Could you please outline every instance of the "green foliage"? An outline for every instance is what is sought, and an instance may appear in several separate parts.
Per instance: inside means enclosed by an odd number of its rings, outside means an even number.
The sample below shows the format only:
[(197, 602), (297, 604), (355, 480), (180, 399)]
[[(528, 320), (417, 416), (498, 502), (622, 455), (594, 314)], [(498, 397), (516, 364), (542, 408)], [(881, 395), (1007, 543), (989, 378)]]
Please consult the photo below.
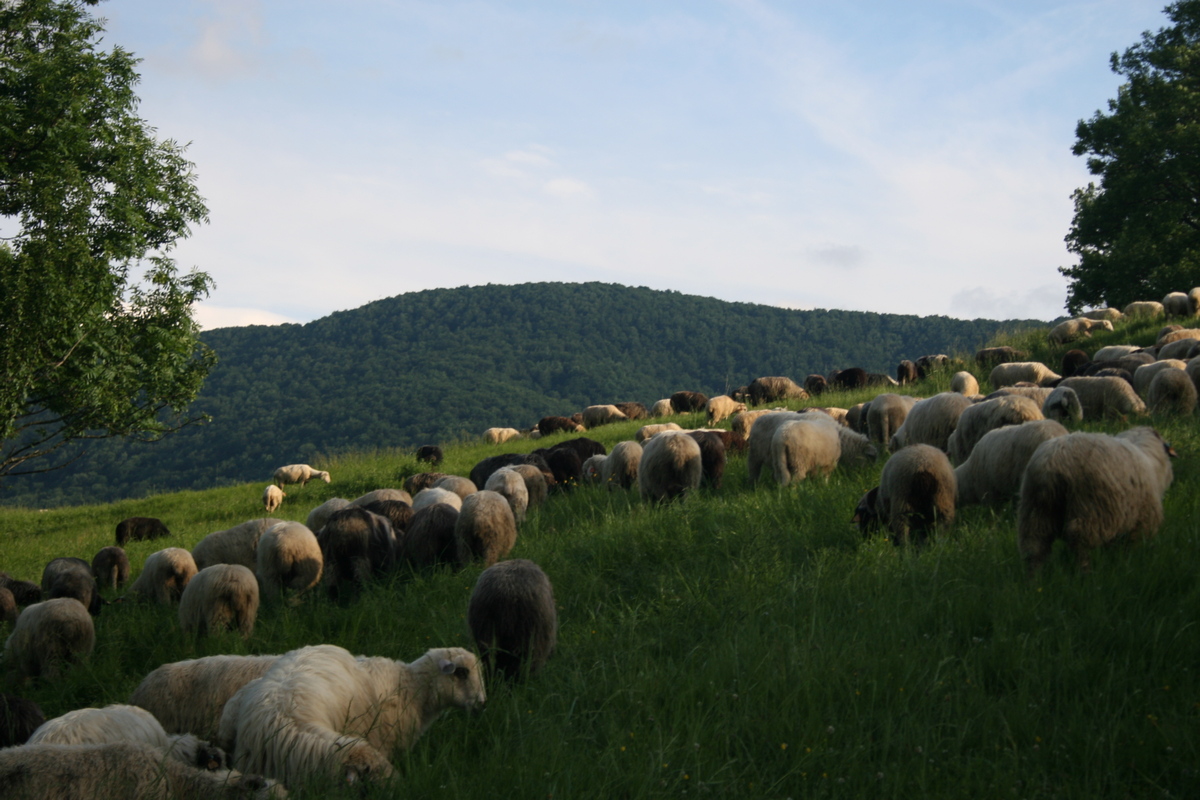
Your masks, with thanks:
[(1099, 112), (1077, 126), (1076, 155), (1088, 155), (1088, 170), (1100, 180), (1074, 192), (1075, 214), (1066, 242), (1080, 263), (1059, 270), (1070, 279), (1067, 307), (1074, 314), (1086, 306), (1108, 305), (1119, 309), (1137, 299), (1156, 299), (1171, 291), (1187, 291), (1200, 281), (1200, 130), (1200, 1), (1184, 0), (1167, 5), (1165, 12), (1173, 24), (1154, 34), (1145, 31), (1139, 43), (1111, 57), (1112, 70), (1126, 79), (1106, 113)]
[(179, 144), (159, 140), (136, 112), (137, 60), (118, 47), (109, 52), (98, 49), (103, 23), (69, 0), (18, 0), (0, 5), (0, 210), (7, 236), (0, 259), (0, 477), (53, 467), (47, 456), (74, 441), (119, 436), (154, 440), (194, 420), (184, 415), (216, 357), (198, 340), (190, 306), (207, 294), (212, 281), (199, 271), (180, 277), (165, 253), (208, 213), (195, 187), (195, 175)]

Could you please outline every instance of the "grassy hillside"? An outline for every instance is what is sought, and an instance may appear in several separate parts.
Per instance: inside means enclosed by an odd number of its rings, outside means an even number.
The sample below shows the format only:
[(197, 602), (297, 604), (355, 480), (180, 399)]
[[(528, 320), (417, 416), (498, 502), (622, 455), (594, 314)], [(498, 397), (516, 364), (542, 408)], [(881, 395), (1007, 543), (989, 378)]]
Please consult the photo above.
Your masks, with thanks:
[[(1035, 581), (1027, 579), (1016, 553), (1014, 509), (963, 508), (955, 529), (923, 549), (897, 549), (882, 538), (863, 541), (849, 520), (861, 493), (876, 483), (883, 464), (789, 487), (746, 487), (744, 458), (731, 460), (724, 487), (665, 506), (643, 505), (634, 494), (586, 487), (550, 499), (521, 530), (513, 556), (534, 559), (553, 580), (561, 618), (558, 650), (543, 673), (525, 686), (490, 685), (488, 710), (474, 717), (452, 711), (395, 762), (404, 792), (417, 797), (843, 797), (1184, 798), (1200, 796), (1200, 639), (1194, 633), (1200, 605), (1196, 565), (1200, 560), (1200, 432), (1191, 418), (1151, 420), (1180, 453), (1159, 537), (1143, 545), (1100, 550), (1086, 576), (1061, 549)], [(433, 645), (468, 645), (466, 602), (480, 568), (399, 574), (341, 607), (316, 594), (297, 607), (264, 609), (248, 643), (228, 634), (193, 643), (179, 633), (174, 609), (120, 603), (97, 618), (97, 653), (58, 684), (21, 688), (49, 713), (125, 700), (143, 675), (164, 662), (217, 653), (271, 653), (321, 641), (410, 661)], [(33, 580), (51, 556), (90, 556), (111, 541), (115, 522), (132, 513), (161, 516), (175, 532), (175, 544), (191, 547), (206, 533), (261, 514), (259, 483), (43, 512), (0, 509), (0, 568)], [(301, 520), (320, 501), (396, 484), (418, 465), (399, 450), (333, 458), (334, 483), (293, 488), (278, 515)], [(446, 471), (462, 474), (487, 454), (532, 448), (527, 440), (496, 447), (461, 445), (447, 450)], [(1142, 323), (1087, 344), (1151, 340), (1158, 324)], [(633, 436), (635, 423), (593, 431), (606, 446)], [(1036, 357), (1054, 364), (1064, 347), (1050, 351), (1033, 334), (1011, 343), (1034, 347)], [(161, 541), (132, 544), (135, 572)], [(947, 373), (913, 389), (923, 395), (947, 388)], [(844, 407), (870, 397), (864, 392), (826, 398)], [(1117, 431), (1116, 423), (1083, 427)]]
[(200, 489), (266, 478), (280, 464), (321, 461), (332, 454), (381, 446), (401, 448), (473, 438), (490, 426), (531, 427), (542, 416), (573, 412), (593, 403), (620, 401), (652, 402), (683, 388), (717, 395), (764, 375), (789, 375), (802, 382), (806, 374), (853, 366), (891, 373), (900, 359), (929, 353), (971, 351), (1002, 329), (1015, 329), (1028, 323), (829, 311), (797, 311), (646, 289), (594, 283), (470, 287), (403, 294), (302, 325), (256, 326), (211, 331), (203, 337), (221, 359), (193, 408), (212, 417), (212, 424), (190, 428), (155, 444), (110, 441), (93, 444), (86, 456), (60, 471), (5, 480), (0, 490), (0, 504), (40, 507), (112, 500), (177, 489)]

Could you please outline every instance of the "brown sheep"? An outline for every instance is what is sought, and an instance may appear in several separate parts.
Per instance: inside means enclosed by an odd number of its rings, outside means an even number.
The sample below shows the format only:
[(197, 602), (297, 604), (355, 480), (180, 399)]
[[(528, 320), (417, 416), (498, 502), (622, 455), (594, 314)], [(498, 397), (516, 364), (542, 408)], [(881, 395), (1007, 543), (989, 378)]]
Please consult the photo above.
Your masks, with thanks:
[(468, 623), (485, 665), (500, 672), (506, 679), (515, 680), (536, 674), (545, 664), (555, 648), (557, 632), (557, 613), (551, 582), (542, 569), (526, 558), (500, 562), (483, 570), (476, 582), (468, 605)]

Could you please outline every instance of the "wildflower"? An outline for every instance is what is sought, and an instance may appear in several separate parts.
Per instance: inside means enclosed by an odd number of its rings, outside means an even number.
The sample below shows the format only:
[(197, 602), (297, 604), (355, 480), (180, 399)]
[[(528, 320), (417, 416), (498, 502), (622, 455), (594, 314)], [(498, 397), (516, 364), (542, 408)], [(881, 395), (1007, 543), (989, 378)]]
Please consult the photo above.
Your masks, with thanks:
[(787, 750), (789, 744), (785, 743), (781, 743), (780, 747), (782, 751), (783, 750)]

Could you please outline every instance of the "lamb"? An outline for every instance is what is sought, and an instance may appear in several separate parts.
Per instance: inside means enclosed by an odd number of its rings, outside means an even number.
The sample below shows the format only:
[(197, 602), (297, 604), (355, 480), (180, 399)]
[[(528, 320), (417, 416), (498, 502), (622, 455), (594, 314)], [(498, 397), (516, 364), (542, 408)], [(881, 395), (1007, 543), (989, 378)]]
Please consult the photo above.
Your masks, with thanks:
[(621, 412), (615, 405), (606, 404), (589, 406), (583, 410), (583, 423), (586, 428), (590, 429), (627, 419), (626, 415)]
[(449, 505), (457, 510), (462, 510), (463, 498), (453, 491), (436, 487), (420, 490), (413, 501), (414, 513), (428, 506), (439, 503)]
[(1118, 377), (1075, 377), (1062, 380), (1058, 388), (1069, 388), (1075, 391), (1082, 405), (1084, 418), (1089, 420), (1102, 418), (1145, 413), (1145, 405), (1128, 382)]
[(329, 517), (336, 511), (340, 510), (350, 505), (350, 501), (340, 498), (331, 498), (310, 511), (305, 523), (308, 528), (315, 533), (319, 532), (324, 526)]
[(64, 745), (50, 744), (26, 745), (0, 751), (0, 785), (13, 800), (69, 800), (73, 798), (119, 797), (125, 800), (166, 800), (170, 798), (192, 798), (199, 799), (234, 798), (263, 800), (288, 796), (283, 787), (254, 775), (245, 775), (232, 770), (208, 771), (189, 766), (170, 757), (161, 749), (137, 741), (93, 745)]
[(254, 573), (242, 565), (216, 564), (199, 571), (189, 582), (181, 597), (179, 609), (180, 627), (186, 634), (204, 636), (223, 630), (237, 630), (245, 640), (252, 634), (259, 604), (259, 588)]
[(433, 488), (445, 489), (455, 493), (463, 500), (468, 496), (475, 493), (478, 489), (470, 479), (457, 475), (446, 475), (434, 483)]
[(887, 444), (893, 452), (906, 446), (918, 444), (927, 444), (944, 451), (948, 448), (949, 438), (957, 426), (959, 418), (965, 409), (973, 405), (972, 401), (963, 395), (952, 392), (943, 392), (925, 399), (913, 406), (903, 424), (893, 435)]
[(1087, 311), (1082, 314), (1083, 317), (1094, 320), (1107, 320), (1113, 323), (1121, 320), (1124, 316), (1120, 310), (1105, 307)]
[(703, 476), (703, 468), (700, 445), (683, 431), (664, 431), (646, 442), (639, 467), (638, 480), (639, 493), (643, 500), (663, 501), (678, 498), (699, 487)]
[(1058, 387), (1053, 390), (1043, 403), (1042, 410), (1044, 418), (1062, 423), (1070, 421), (1078, 422), (1083, 420), (1083, 407), (1078, 395), (1074, 390), (1068, 387)]
[(543, 667), (555, 648), (557, 632), (557, 614), (552, 585), (544, 571), (534, 562), (524, 559), (515, 559), (500, 562), (484, 570), (476, 581), (468, 606), (468, 624), (486, 667), (499, 673), (509, 680), (517, 680), (536, 674)]
[(720, 395), (710, 398), (707, 402), (705, 408), (707, 415), (707, 425), (712, 426), (736, 413), (748, 410), (746, 405), (736, 401), (726, 395)]
[[(747, 391), (751, 405), (761, 405), (768, 402), (772, 403), (790, 399), (807, 399), (809, 395), (805, 390), (789, 378), (781, 376), (755, 378), (748, 386)], [(717, 421), (732, 414), (723, 414)], [(715, 423), (710, 413), (710, 424)]]
[(644, 404), (630, 401), (628, 402), (615, 403), (614, 406), (630, 420), (635, 420), (646, 419), (649, 415), (648, 411)]
[(1141, 366), (1133, 373), (1133, 386), (1139, 396), (1146, 397), (1151, 382), (1158, 373), (1166, 369), (1184, 370), (1187, 365), (1186, 361), (1175, 359), (1165, 359)]
[(970, 455), (955, 471), (957, 486), (957, 507), (976, 504), (999, 505), (1017, 497), (1023, 472), (1033, 453), (1042, 442), (1068, 434), (1067, 428), (1051, 418), (1006, 426), (989, 431), (977, 442)]
[(951, 381), (951, 391), (970, 396), (979, 394), (979, 385), (977, 380), (972, 373), (965, 371), (959, 371), (952, 376)]
[(643, 456), (643, 446), (637, 442), (629, 441), (623, 441), (614, 445), (611, 452), (605, 459), (600, 468), (600, 482), (610, 489), (619, 488), (627, 490), (637, 483), (640, 463)]
[(993, 389), (997, 389), (1018, 383), (1026, 382), (1041, 386), (1050, 386), (1061, 377), (1040, 362), (1011, 362), (995, 366), (990, 374), (989, 381)]
[(1154, 377), (1148, 389), (1147, 404), (1149, 411), (1154, 414), (1185, 416), (1191, 415), (1195, 411), (1197, 404), (1197, 390), (1191, 379), (1182, 369), (1168, 369), (1160, 372)]
[(130, 594), (141, 599), (166, 604), (179, 600), (188, 583), (199, 570), (190, 552), (181, 548), (169, 548), (156, 552), (147, 557), (141, 573), (130, 587)]
[(142, 680), (129, 698), (129, 703), (147, 710), (157, 719), (167, 734), (190, 733), (203, 740), (211, 741), (217, 737), (221, 714), (226, 703), (241, 687), (263, 675), (279, 659), (278, 655), (217, 655), (161, 665)]
[(1121, 537), (1134, 541), (1155, 535), (1163, 519), (1162, 498), (1174, 478), (1170, 460), (1176, 453), (1151, 427), (1134, 427), (1115, 436), (1092, 433), (1075, 433), (1045, 442), (1033, 454), (1023, 476), (1018, 507), (1018, 549), (1032, 575), (1049, 556), (1055, 539), (1063, 539), (1075, 554), (1080, 569), (1086, 571), (1090, 565), (1090, 550)]
[(223, 750), (191, 734), (169, 735), (152, 713), (135, 705), (111, 704), (103, 708), (84, 708), (71, 711), (59, 717), (47, 721), (35, 730), (28, 740), (28, 745), (96, 745), (134, 742), (162, 749), (172, 759), (197, 769), (212, 771), (229, 768), (228, 757)]
[(457, 509), (446, 504), (438, 503), (417, 511), (404, 538), (399, 541), (399, 557), (406, 561), (415, 569), (421, 570), (431, 568), (439, 564), (453, 564), (457, 557), (457, 543), (454, 532), (459, 513)]
[(829, 475), (839, 463), (852, 466), (876, 459), (878, 453), (867, 437), (808, 414), (799, 419), (785, 422), (776, 429), (771, 439), (769, 456), (775, 479), (779, 485), (786, 486), (803, 480), (813, 474)]
[(71, 596), (46, 600), (26, 607), (20, 615), (4, 647), (5, 660), (16, 676), (28, 679), (39, 677), (55, 680), (63, 666), (91, 655), (95, 644), (95, 631), (92, 617), (78, 600)]
[(272, 483), (264, 488), (262, 496), (262, 502), (267, 513), (272, 513), (280, 507), (286, 494), (282, 489)]
[(80, 601), (92, 616), (96, 616), (101, 612), (102, 602), (96, 580), (88, 563), (81, 559), (71, 557), (55, 558), (44, 567), (41, 583), (43, 595), (47, 598), (72, 597)]
[(460, 648), (435, 648), (409, 665), (383, 657), (355, 657), (342, 648), (325, 644), (299, 648), (280, 657), (261, 678), (242, 687), (226, 704), (221, 720), (218, 742), (234, 753), (234, 764), (293, 785), (322, 774), (336, 780), (385, 779), (393, 774), (390, 758), (394, 750), (410, 748), (424, 731), (450, 706), (472, 710), (486, 703), (486, 690), (475, 655)]
[(928, 531), (954, 524), (957, 487), (956, 476), (945, 453), (935, 447), (924, 444), (915, 444), (899, 450), (886, 463), (881, 474), (876, 506), (880, 518), (886, 521), (895, 544), (905, 544), (915, 535), (917, 543), (923, 543)]
[(116, 545), (123, 547), (129, 541), (135, 541), (148, 540), (170, 536), (170, 532), (166, 525), (159, 519), (150, 517), (128, 517), (117, 524), (115, 533)]
[(896, 372), (896, 378), (899, 385), (908, 385), (915, 382), (919, 379), (915, 363), (910, 360), (904, 359), (898, 364)]
[(278, 598), (286, 589), (300, 594), (317, 585), (322, 577), (324, 561), (316, 535), (306, 526), (297, 522), (282, 522), (269, 528), (260, 539), (257, 551), (256, 575), (259, 585), (259, 597), (268, 603)]
[(678, 413), (690, 413), (697, 412), (703, 409), (708, 399), (706, 395), (702, 393), (693, 391), (679, 391), (672, 394), (670, 398), (672, 406)]
[(283, 485), (300, 483), (303, 488), (310, 480), (319, 479), (328, 484), (332, 481), (329, 471), (317, 470), (307, 464), (294, 464), (281, 467), (275, 470), (273, 474), (273, 482), (282, 489)]
[(703, 430), (687, 431), (687, 435), (694, 439), (700, 447), (701, 465), (701, 485), (713, 490), (720, 489), (727, 463), (726, 447), (722, 436), (722, 432)]
[(212, 533), (204, 537), (193, 549), (191, 555), (197, 570), (220, 563), (239, 564), (253, 571), (257, 564), (256, 552), (259, 538), (266, 529), (285, 520), (269, 517), (246, 521), (229, 529)]
[(1163, 304), (1156, 301), (1136, 301), (1127, 305), (1123, 310), (1124, 316), (1133, 317), (1148, 317), (1152, 318), (1165, 315), (1165, 310)]
[(457, 543), (457, 563), (463, 565), (476, 561), (483, 561), (486, 566), (490, 566), (508, 554), (515, 545), (517, 537), (516, 524), (513, 513), (505, 497), (494, 491), (484, 490), (469, 497), (465, 500), (455, 525), (455, 536)]
[(650, 409), (649, 416), (653, 418), (658, 418), (673, 415), (675, 412), (673, 407), (669, 398), (657, 400)]
[(1162, 300), (1162, 305), (1167, 316), (1185, 317), (1189, 317), (1193, 315), (1193, 309), (1188, 294), (1181, 292), (1169, 292)]
[(485, 430), (483, 434), (483, 438), (487, 443), (495, 445), (504, 443), (520, 437), (520, 433), (517, 429), (505, 427), (492, 427)]
[(952, 463), (959, 466), (968, 459), (976, 443), (989, 431), (1009, 425), (1019, 425), (1025, 422), (1043, 419), (1041, 404), (1029, 398), (1018, 396), (1005, 396), (982, 402), (965, 408), (960, 415), (957, 426), (947, 441), (947, 451)]
[(659, 433), (666, 431), (683, 431), (682, 427), (676, 423), (659, 423), (642, 426), (635, 434), (635, 440), (639, 443), (643, 443)]
[(867, 435), (871, 441), (886, 445), (890, 438), (904, 423), (910, 411), (917, 402), (917, 398), (889, 393), (885, 393), (876, 396), (871, 402), (867, 412)]
[[(399, 501), (412, 505), (414, 499), (407, 491), (393, 488), (381, 488), (369, 492), (349, 502), (350, 506), (363, 507), (370, 504), (383, 501)], [(443, 478), (458, 476), (442, 476), (439, 481)]]
[(538, 421), (536, 428), (542, 435), (550, 435), (557, 432), (581, 432), (585, 429), (583, 425), (563, 416), (547, 416)]
[(1093, 354), (1092, 360), (1098, 361), (1115, 360), (1132, 354), (1140, 351), (1140, 347), (1136, 345), (1127, 344), (1125, 345), (1109, 345), (1101, 348)]
[(127, 555), (122, 548), (114, 546), (107, 546), (98, 551), (91, 564), (91, 570), (96, 583), (116, 589), (124, 586), (130, 575), (130, 563)]
[(32, 733), (46, 720), (40, 708), (34, 701), (4, 692), (0, 697), (0, 749), (24, 744)]
[(1112, 322), (1107, 320), (1096, 320), (1084, 317), (1078, 317), (1062, 322), (1051, 329), (1048, 337), (1051, 344), (1061, 344), (1090, 336), (1093, 330), (1102, 330), (1113, 331)]
[(512, 512), (515, 523), (520, 524), (525, 522), (529, 503), (528, 489), (522, 476), (511, 468), (502, 468), (491, 475), (485, 486), (485, 490), (495, 492), (505, 498)]
[(394, 533), (387, 519), (354, 505), (333, 514), (317, 537), (323, 560), (322, 579), (331, 598), (338, 599), (353, 595), (370, 580), (392, 570), (395, 562), (396, 541)]
[(549, 486), (546, 476), (539, 468), (531, 464), (515, 464), (509, 468), (521, 475), (525, 483), (528, 497), (528, 508), (534, 508), (541, 505), (547, 499)]
[(442, 450), (439, 446), (430, 444), (420, 446), (414, 453), (416, 461), (425, 462), (435, 466), (439, 464), (443, 461), (444, 455)]

